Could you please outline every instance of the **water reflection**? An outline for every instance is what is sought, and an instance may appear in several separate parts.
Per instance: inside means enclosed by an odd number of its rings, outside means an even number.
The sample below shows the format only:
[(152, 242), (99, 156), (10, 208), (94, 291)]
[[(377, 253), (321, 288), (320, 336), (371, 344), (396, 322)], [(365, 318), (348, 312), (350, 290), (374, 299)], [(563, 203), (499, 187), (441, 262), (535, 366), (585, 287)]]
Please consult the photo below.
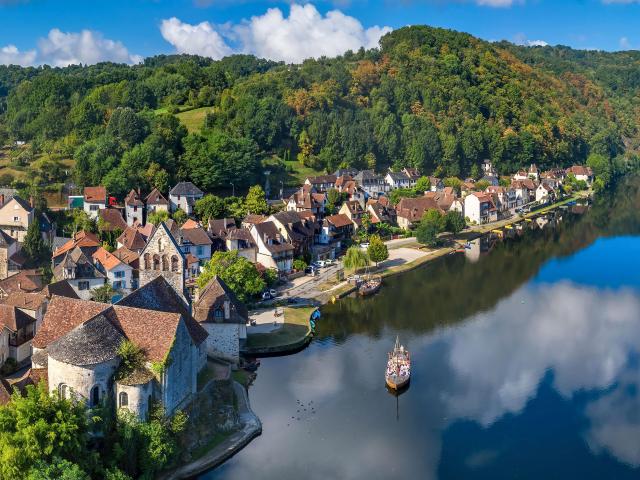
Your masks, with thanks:
[[(640, 232), (637, 204), (640, 199), (637, 183), (625, 185), (624, 194), (601, 200), (588, 212), (578, 216), (566, 210), (541, 226), (536, 222), (521, 235), (514, 229), (513, 239), (502, 242), (483, 239), (474, 253), (452, 256), (386, 283), (382, 293), (367, 301), (347, 299), (325, 309), (316, 338), (308, 349), (294, 356), (264, 359), (251, 392), (252, 405), (263, 421), (263, 435), (225, 465), (203, 478), (327, 479), (438, 478), (637, 478), (640, 461), (640, 406), (637, 393), (640, 386), (640, 281), (638, 259), (640, 239), (628, 236)], [(398, 333), (412, 354), (412, 386), (399, 399), (386, 392), (383, 377), (387, 354)]]

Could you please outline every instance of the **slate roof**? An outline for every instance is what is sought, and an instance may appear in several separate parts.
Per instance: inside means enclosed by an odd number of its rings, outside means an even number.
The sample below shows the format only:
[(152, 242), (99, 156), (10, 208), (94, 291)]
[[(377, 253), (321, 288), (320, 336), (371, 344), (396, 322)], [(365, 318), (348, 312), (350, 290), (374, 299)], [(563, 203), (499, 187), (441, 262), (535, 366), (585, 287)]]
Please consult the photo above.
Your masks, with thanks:
[(180, 195), (181, 196), (199, 196), (203, 195), (203, 192), (191, 182), (180, 182), (170, 190), (170, 195), (176, 196)]
[(154, 374), (147, 369), (143, 368), (137, 367), (132, 372), (125, 376), (117, 379), (117, 383), (121, 385), (129, 386), (142, 385), (146, 384), (155, 378)]
[(215, 311), (221, 309), (224, 311), (224, 302), (229, 300), (230, 306), (229, 314), (229, 319), (221, 318), (221, 322), (228, 323), (246, 324), (248, 320), (248, 312), (246, 307), (243, 303), (239, 301), (234, 292), (228, 287), (224, 281), (217, 276), (214, 276), (203, 289), (193, 307), (195, 321), (202, 322), (216, 323)]
[(1, 208), (8, 204), (11, 200), (15, 200), (18, 205), (22, 208), (28, 212), (31, 212), (34, 208), (29, 204), (30, 203), (17, 195), (13, 195), (12, 199), (6, 200), (4, 205)]
[[(294, 247), (285, 241), (273, 222), (271, 221), (267, 221), (254, 225), (257, 234), (262, 240), (266, 248), (272, 253), (277, 253), (294, 250)], [(267, 240), (272, 240), (271, 245)]]
[(221, 219), (209, 219), (208, 224), (208, 230), (211, 235), (222, 237), (226, 235), (229, 230), (233, 230), (237, 228), (234, 218), (223, 218)]
[(199, 226), (196, 228), (181, 229), (181, 234), (183, 238), (193, 245), (199, 246), (204, 245), (210, 245), (213, 243), (211, 239), (207, 233), (202, 227)]
[(146, 198), (145, 200), (147, 205), (168, 205), (169, 202), (166, 199), (159, 191), (158, 189), (154, 188), (151, 192)]
[(307, 180), (308, 180), (310, 184), (314, 185), (327, 184), (335, 184), (335, 183), (337, 179), (336, 175), (328, 174), (330, 175), (323, 175), (312, 177), (308, 177)]
[(71, 252), (67, 252), (63, 260), (53, 268), (53, 275), (56, 280), (61, 280), (66, 279), (64, 269), (75, 269), (75, 279), (86, 278), (104, 278), (104, 274), (99, 271), (92, 262), (79, 247), (75, 247)]
[(51, 298), (54, 295), (76, 299), (80, 298), (67, 280), (62, 280), (57, 282), (52, 283), (46, 286), (44, 290), (46, 293), (47, 297)]
[(16, 240), (2, 230), (0, 230), (0, 248), (7, 248), (14, 244)]
[(112, 360), (117, 357), (119, 347), (125, 337), (121, 331), (107, 318), (106, 314), (102, 313), (81, 324), (48, 346), (46, 351), (50, 357), (58, 361), (77, 366), (93, 365)]
[(123, 231), (127, 228), (127, 224), (122, 215), (121, 210), (114, 208), (106, 208), (100, 210), (98, 214), (107, 225), (102, 226), (103, 230), (109, 231), (113, 231), (118, 230)]
[(254, 214), (249, 214), (245, 216), (245, 217), (242, 221), (242, 223), (249, 224), (258, 224), (264, 222), (268, 218), (262, 215)]
[(419, 197), (417, 198), (402, 198), (396, 207), (397, 216), (406, 219), (410, 222), (420, 221), (426, 210), (433, 209), (441, 210), (438, 205), (435, 199), (430, 197)]

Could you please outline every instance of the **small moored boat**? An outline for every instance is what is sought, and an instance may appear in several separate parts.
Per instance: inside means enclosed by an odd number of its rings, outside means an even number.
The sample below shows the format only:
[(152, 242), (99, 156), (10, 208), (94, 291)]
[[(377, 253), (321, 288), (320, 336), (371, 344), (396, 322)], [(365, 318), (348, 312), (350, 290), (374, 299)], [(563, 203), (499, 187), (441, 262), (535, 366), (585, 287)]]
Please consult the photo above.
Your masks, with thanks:
[(358, 293), (362, 296), (368, 296), (373, 294), (377, 292), (381, 287), (382, 281), (382, 277), (370, 277), (359, 284), (358, 289)]
[(411, 368), (410, 353), (399, 343), (399, 339), (397, 336), (393, 352), (389, 352), (385, 378), (387, 386), (392, 389), (398, 390), (408, 385), (411, 373)]

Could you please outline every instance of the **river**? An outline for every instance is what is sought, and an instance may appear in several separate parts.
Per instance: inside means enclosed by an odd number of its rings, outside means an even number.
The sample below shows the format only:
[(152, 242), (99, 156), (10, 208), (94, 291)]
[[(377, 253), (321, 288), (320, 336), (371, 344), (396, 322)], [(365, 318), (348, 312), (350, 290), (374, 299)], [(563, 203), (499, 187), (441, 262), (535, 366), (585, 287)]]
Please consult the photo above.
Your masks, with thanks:
[[(478, 241), (466, 254), (451, 255), (385, 282), (382, 292), (370, 299), (347, 298), (323, 308), (316, 337), (308, 348), (294, 355), (263, 359), (250, 394), (252, 407), (263, 422), (263, 434), (236, 456), (201, 479), (391, 479), (396, 478), (445, 479), (638, 478), (640, 462), (640, 230), (640, 181), (633, 179), (621, 184), (615, 193), (599, 196), (588, 211), (577, 208), (561, 211), (511, 239)], [(397, 334), (412, 354), (413, 369), (410, 388), (397, 398), (386, 390), (383, 377), (387, 355)]]

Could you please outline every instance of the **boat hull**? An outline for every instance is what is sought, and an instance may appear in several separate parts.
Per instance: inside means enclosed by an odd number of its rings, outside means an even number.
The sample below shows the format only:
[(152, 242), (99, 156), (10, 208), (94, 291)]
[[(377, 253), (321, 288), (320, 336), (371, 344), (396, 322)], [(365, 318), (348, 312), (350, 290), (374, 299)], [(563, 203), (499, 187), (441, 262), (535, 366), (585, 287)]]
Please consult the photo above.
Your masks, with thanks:
[(372, 287), (361, 287), (359, 290), (359, 294), (362, 296), (369, 296), (375, 294), (380, 289), (381, 285), (382, 284), (378, 284)]
[(403, 377), (393, 376), (387, 376), (385, 379), (388, 387), (394, 390), (399, 390), (407, 386), (410, 380), (410, 376)]

